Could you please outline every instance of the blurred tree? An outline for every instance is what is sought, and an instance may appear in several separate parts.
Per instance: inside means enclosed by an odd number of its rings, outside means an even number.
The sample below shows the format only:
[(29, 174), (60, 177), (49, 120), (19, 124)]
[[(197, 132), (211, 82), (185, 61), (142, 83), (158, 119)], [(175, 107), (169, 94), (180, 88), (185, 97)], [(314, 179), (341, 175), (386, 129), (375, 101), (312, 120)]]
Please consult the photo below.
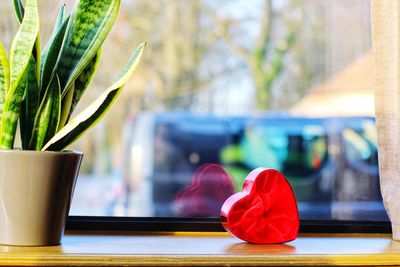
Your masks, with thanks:
[(207, 86), (218, 74), (201, 71), (201, 67), (211, 47), (220, 38), (215, 33), (204, 11), (204, 1), (200, 0), (185, 1), (181, 0), (172, 1), (160, 0), (147, 1), (135, 0), (124, 3), (120, 16), (124, 27), (115, 27), (124, 31), (133, 31), (135, 35), (126, 35), (122, 45), (126, 47), (132, 46), (132, 41), (140, 39), (147, 40), (149, 44), (146, 54), (145, 67), (141, 64), (142, 73), (148, 82), (138, 94), (142, 97), (142, 108), (151, 109), (182, 109), (187, 110), (191, 108), (195, 94)]
[(287, 35), (277, 38), (273, 36), (271, 31), (275, 18), (273, 11), (272, 0), (264, 0), (261, 4), (261, 14), (258, 20), (257, 38), (250, 44), (244, 44), (234, 36), (235, 31), (234, 28), (244, 22), (235, 18), (225, 18), (218, 15), (218, 13), (214, 13), (214, 18), (223, 30), (223, 37), (226, 43), (236, 54), (242, 58), (249, 68), (254, 84), (256, 95), (255, 93), (256, 107), (259, 109), (269, 109), (271, 106), (271, 96), (273, 84), (284, 70), (284, 58), (294, 44), (298, 33), (299, 23), (289, 20), (284, 27), (278, 26), (279, 29)]
[(291, 0), (290, 4), (293, 5), (298, 12), (298, 32), (296, 36), (296, 41), (288, 52), (285, 59), (285, 68), (279, 79), (281, 83), (275, 83), (275, 87), (272, 94), (273, 102), (270, 108), (277, 109), (285, 109), (289, 108), (306, 94), (311, 87), (316, 84), (323, 81), (326, 77), (326, 67), (325, 69), (326, 59), (325, 55), (326, 53), (326, 37), (329, 32), (330, 28), (326, 26), (326, 14), (328, 10), (326, 1), (304, 0)]

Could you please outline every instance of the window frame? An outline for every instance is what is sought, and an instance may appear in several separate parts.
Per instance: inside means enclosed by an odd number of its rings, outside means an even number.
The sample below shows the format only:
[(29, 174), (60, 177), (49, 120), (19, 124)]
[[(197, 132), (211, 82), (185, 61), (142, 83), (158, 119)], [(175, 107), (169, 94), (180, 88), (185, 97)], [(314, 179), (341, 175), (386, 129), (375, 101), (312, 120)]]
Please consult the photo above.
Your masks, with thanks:
[[(180, 218), (172, 217), (168, 218), (164, 217), (120, 217), (98, 216), (69, 216), (66, 225), (66, 230), (102, 231), (121, 231), (144, 232), (154, 233), (157, 232), (225, 232), (219, 218)], [(379, 233), (388, 234), (392, 232), (390, 221), (359, 221), (325, 220), (301, 220), (299, 232), (302, 233)]]

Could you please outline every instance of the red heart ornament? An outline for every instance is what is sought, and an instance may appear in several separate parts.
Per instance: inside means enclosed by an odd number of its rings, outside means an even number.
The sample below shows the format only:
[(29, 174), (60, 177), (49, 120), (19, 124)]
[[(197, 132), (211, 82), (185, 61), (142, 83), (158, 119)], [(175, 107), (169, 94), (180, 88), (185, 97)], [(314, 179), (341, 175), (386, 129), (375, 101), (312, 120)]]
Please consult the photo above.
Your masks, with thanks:
[(223, 205), (221, 211), (221, 220), (224, 227), (228, 232), (241, 239), (250, 243), (282, 243), (291, 241), (295, 239), (297, 235), (299, 227), (299, 215), (296, 200), (290, 184), (283, 175), (279, 171), (272, 169), (258, 168), (249, 173), (244, 182), (242, 192), (237, 193), (228, 198)]

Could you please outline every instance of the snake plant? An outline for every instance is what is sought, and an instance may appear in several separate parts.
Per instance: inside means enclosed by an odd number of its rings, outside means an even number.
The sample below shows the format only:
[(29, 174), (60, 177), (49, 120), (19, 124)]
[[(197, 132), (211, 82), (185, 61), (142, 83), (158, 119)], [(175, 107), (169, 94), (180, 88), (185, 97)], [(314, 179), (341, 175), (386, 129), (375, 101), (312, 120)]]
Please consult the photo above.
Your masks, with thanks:
[(90, 84), (99, 64), (102, 44), (110, 31), (117, 17), (120, 4), (120, 0), (77, 0), (70, 15), (66, 15), (64, 5), (60, 7), (52, 35), (44, 49), (40, 51), (39, 21), (37, 0), (26, 0), (25, 5), (19, 0), (13, 0), (14, 7), (20, 26), (18, 31), (12, 42), (9, 56), (0, 41), (0, 149), (13, 149), (17, 129), (19, 125), (22, 149), (27, 150), (41, 150), (58, 151), (63, 149), (77, 139), (103, 117), (118, 97), (123, 87), (135, 70), (142, 54), (145, 44), (140, 44), (114, 83), (107, 89), (91, 104), (73, 119), (71, 115), (83, 94)]

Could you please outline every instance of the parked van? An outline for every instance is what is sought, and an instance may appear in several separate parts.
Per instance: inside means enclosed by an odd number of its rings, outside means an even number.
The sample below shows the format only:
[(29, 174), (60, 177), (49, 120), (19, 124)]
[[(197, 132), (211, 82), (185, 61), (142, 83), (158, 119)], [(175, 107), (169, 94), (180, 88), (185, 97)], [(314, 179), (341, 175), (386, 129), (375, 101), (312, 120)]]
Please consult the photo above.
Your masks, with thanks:
[[(189, 113), (146, 113), (140, 115), (135, 122), (128, 142), (130, 167), (126, 177), (132, 194), (142, 195), (140, 206), (152, 211), (148, 216), (182, 216), (175, 207), (177, 195), (186, 190), (194, 190), (193, 177), (197, 170), (206, 164), (220, 164), (229, 176), (234, 190), (239, 192), (246, 175), (255, 168), (262, 167), (278, 169), (285, 175), (293, 187), (302, 215), (331, 218), (336, 211), (334, 207), (351, 206), (350, 210), (356, 210), (360, 207), (375, 207), (380, 216), (385, 216), (380, 194), (375, 126), (374, 118), (368, 117), (311, 118), (272, 113), (250, 116), (226, 116), (204, 115)], [(354, 214), (361, 211), (351, 211), (345, 219), (351, 219)], [(217, 177), (212, 182), (215, 187), (221, 186)], [(218, 214), (209, 214), (205, 211), (206, 216), (218, 216)], [(213, 200), (211, 195), (207, 200)]]

